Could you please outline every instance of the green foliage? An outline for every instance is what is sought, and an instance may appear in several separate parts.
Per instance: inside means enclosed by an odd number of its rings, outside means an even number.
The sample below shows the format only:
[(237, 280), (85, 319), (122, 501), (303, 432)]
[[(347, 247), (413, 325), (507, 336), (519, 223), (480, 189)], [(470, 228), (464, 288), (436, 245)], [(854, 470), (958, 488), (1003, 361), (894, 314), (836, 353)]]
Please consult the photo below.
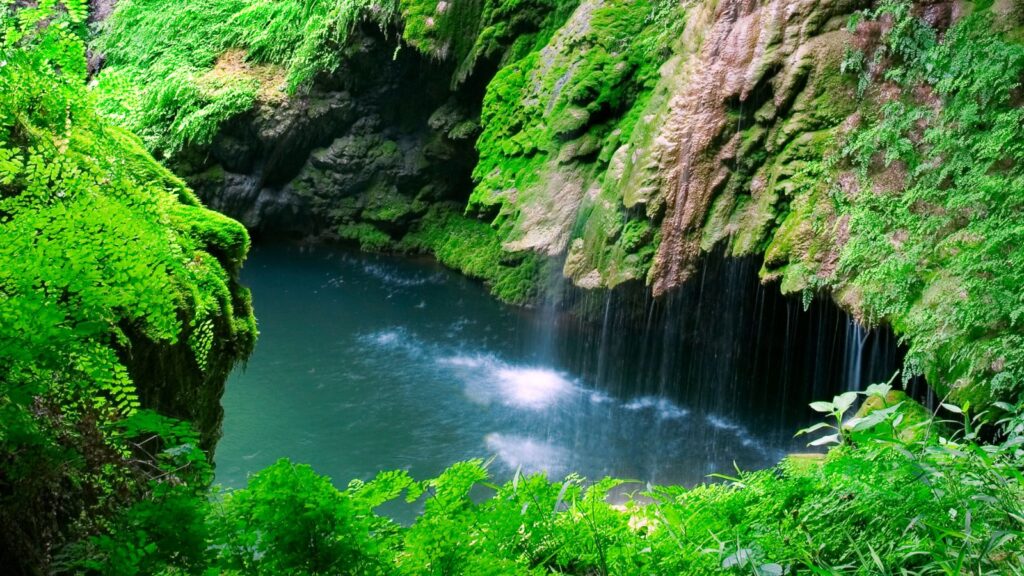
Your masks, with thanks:
[(169, 157), (188, 146), (207, 146), (224, 122), (251, 109), (257, 101), (282, 98), (309, 87), (318, 75), (334, 73), (357, 47), (349, 46), (349, 36), (365, 21), (385, 33), (400, 27), (404, 41), (425, 54), (458, 62), (453, 84), (461, 83), (471, 72), (478, 58), (496, 58), (514, 42), (524, 42), (538, 34), (546, 39), (575, 4), (575, 0), (528, 0), (514, 2), (479, 0), (440, 3), (436, 0), (206, 0), (168, 3), (157, 0), (123, 0), (101, 30), (93, 48), (108, 58), (95, 86), (103, 113), (141, 136), (150, 150)]
[[(397, 16), (397, 1), (347, 0), (204, 0), (197, 2), (162, 2), (158, 0), (124, 0), (104, 26), (94, 48), (106, 55), (108, 64), (98, 78), (101, 111), (141, 136), (149, 149), (169, 156), (190, 145), (207, 146), (224, 122), (252, 108), (260, 93), (272, 97), (286, 86), (290, 93), (310, 83), (317, 74), (334, 72), (343, 60), (348, 36), (359, 23), (368, 19), (384, 30)], [(231, 49), (243, 51), (236, 61), (226, 57)]]
[(224, 545), (217, 548), (222, 567), (248, 574), (275, 574), (295, 572), (306, 574), (385, 574), (383, 556), (394, 545), (397, 525), (372, 513), (374, 507), (399, 495), (411, 482), (406, 475), (398, 473), (382, 474), (376, 481), (368, 483), (354, 482), (344, 491), (337, 491), (327, 478), (316, 475), (310, 467), (281, 460), (250, 478), (249, 489), (228, 494), (222, 503), (216, 504), (215, 530)]
[(595, 8), (587, 15), (586, 32), (577, 37), (568, 32), (556, 36), (545, 46), (539, 46), (521, 59), (501, 69), (488, 87), (481, 119), (483, 130), (477, 145), (481, 155), (475, 174), (480, 183), (473, 195), (475, 201), (487, 204), (490, 196), (523, 183), (536, 165), (524, 161), (536, 155), (557, 156), (563, 142), (579, 139), (590, 130), (599, 138), (610, 132), (615, 122), (591, 124), (591, 116), (617, 118), (636, 99), (637, 93), (645, 88), (644, 81), (654, 80), (651, 70), (659, 65), (643, 44), (649, 34), (647, 15), (650, 8), (647, 3), (612, 2)]
[[(901, 426), (899, 410), (881, 409), (845, 426), (850, 439), (826, 455), (793, 456), (771, 470), (718, 477), (725, 481), (691, 488), (631, 485), (610, 478), (592, 484), (574, 475), (559, 482), (518, 472), (504, 485), (493, 485), (482, 461), (459, 462), (432, 480), (415, 483), (403, 472), (384, 473), (369, 483), (355, 482), (340, 491), (307, 467), (282, 461), (253, 476), (247, 489), (231, 492), (208, 511), (207, 528), (186, 523), (208, 539), (207, 569), (216, 573), (584, 575), (605, 574), (1018, 574), (1024, 554), (1021, 432), (1020, 417), (1005, 419), (1005, 442), (982, 447), (966, 415), (962, 434), (946, 435), (951, 425), (929, 417), (913, 424), (925, 433), (909, 439), (894, 432)], [(403, 527), (373, 513), (373, 508), (404, 493), (408, 502), (423, 501), (422, 512), (411, 526)], [(870, 399), (889, 395), (888, 385), (874, 385), (866, 394)], [(853, 401), (844, 397), (826, 408), (841, 414)], [(116, 557), (132, 558), (138, 551), (128, 540)], [(183, 555), (183, 562), (164, 565), (185, 569), (192, 557)], [(138, 534), (139, 542), (156, 540)]]
[[(165, 460), (161, 452), (134, 456), (135, 443), (125, 427), (139, 417), (139, 398), (127, 362), (136, 346), (157, 346), (168, 352), (199, 328), (194, 354), (182, 354), (181, 362), (205, 367), (213, 358), (227, 366), (250, 349), (256, 332), (249, 307), (226, 269), (235, 271), (249, 244), (243, 227), (202, 209), (188, 189), (144, 151), (137, 138), (108, 124), (94, 112), (94, 99), (86, 88), (85, 46), (76, 31), (85, 10), (80, 2), (66, 2), (57, 7), (53, 1), (18, 9), (8, 1), (1, 10), (0, 67), (0, 454), (5, 463), (0, 492), (26, 495), (0, 506), (5, 539), (17, 547), (23, 538), (49, 538), (48, 546), (60, 543), (59, 527), (48, 527), (62, 515), (83, 513), (79, 528), (89, 530), (99, 519), (83, 512), (92, 509), (101, 515), (137, 494), (135, 474), (145, 477)], [(68, 502), (55, 511), (46, 491), (65, 492)], [(195, 456), (165, 481), (199, 470)], [(31, 517), (45, 518), (35, 525), (46, 534), (22, 533)], [(181, 442), (169, 436), (162, 448)], [(199, 451), (194, 441), (186, 452)], [(157, 436), (170, 430), (161, 424)]]
[(854, 196), (836, 195), (841, 214), (849, 214), (850, 239), (842, 249), (840, 269), (863, 300), (862, 309), (870, 321), (889, 320), (910, 344), (908, 367), (927, 374), (929, 382), (953, 388), (961, 399), (978, 401), (1017, 397), (1024, 381), (1024, 308), (1020, 287), (1024, 281), (1024, 224), (1019, 217), (1024, 205), (1024, 110), (1018, 100), (1024, 69), (1024, 46), (1007, 38), (989, 10), (978, 10), (957, 23), (939, 40), (934, 30), (912, 13), (908, 2), (893, 0), (882, 3), (868, 18), (886, 17), (891, 25), (874, 53), (863, 58), (886, 62), (884, 78), (901, 88), (895, 95), (873, 94), (883, 105), (867, 110), (861, 126), (848, 138), (843, 151), (859, 170), (862, 190)]

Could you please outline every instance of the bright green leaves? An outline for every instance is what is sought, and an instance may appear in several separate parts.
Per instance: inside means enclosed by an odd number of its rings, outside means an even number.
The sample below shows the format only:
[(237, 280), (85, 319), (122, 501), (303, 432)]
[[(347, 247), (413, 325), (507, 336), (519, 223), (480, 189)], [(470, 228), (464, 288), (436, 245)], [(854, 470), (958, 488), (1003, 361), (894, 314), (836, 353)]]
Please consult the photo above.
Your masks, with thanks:
[(9, 147), (6, 142), (0, 142), (0, 186), (7, 186), (12, 184), (17, 176), (23, 171), (24, 165), (20, 151)]
[[(179, 433), (160, 438), (169, 425), (153, 425), (146, 447), (139, 438), (140, 399), (136, 384), (153, 386), (151, 371), (174, 369), (186, 375), (215, 361), (221, 378), (233, 361), (250, 349), (255, 330), (248, 304), (225, 268), (236, 271), (249, 243), (242, 226), (212, 217), (187, 227), (177, 217), (187, 207), (198, 220), (204, 213), (190, 192), (143, 150), (137, 138), (105, 123), (93, 110), (93, 99), (85, 85), (85, 44), (70, 30), (84, 19), (84, 1), (66, 2), (62, 9), (44, 1), (33, 7), (14, 9), (7, 2), (0, 14), (4, 31), (0, 69), (0, 413), (0, 454), (8, 464), (2, 483), (25, 501), (22, 513), (4, 503), (4, 524), (15, 525), (39, 521), (52, 540), (30, 543), (39, 548), (61, 546), (62, 531), (90, 530), (121, 505), (147, 488), (144, 478), (177, 483), (187, 476), (198, 483), (208, 480), (204, 454), (192, 436)], [(62, 492), (59, 513), (30, 498), (37, 490)], [(196, 343), (195, 353), (178, 343), (185, 337)], [(61, 515), (75, 516), (75, 521), (52, 526)], [(3, 527), (3, 538), (24, 538)], [(193, 381), (209, 382), (202, 374), (194, 374)]]
[(797, 432), (798, 436), (818, 431), (823, 429), (832, 430), (833, 433), (819, 438), (810, 442), (809, 446), (817, 446), (842, 443), (841, 429), (843, 417), (856, 400), (858, 392), (847, 392), (834, 397), (831, 402), (819, 401), (811, 403), (810, 407), (814, 410), (829, 416), (835, 420), (835, 424), (824, 422), (813, 425)]
[(1024, 77), (1024, 46), (1010, 40), (990, 10), (979, 10), (952, 26), (942, 39), (911, 11), (910, 3), (896, 0), (883, 3), (870, 17), (888, 18), (882, 44), (863, 59), (886, 60), (886, 77), (900, 88), (883, 95), (877, 89), (871, 96), (883, 102), (876, 110), (865, 111), (862, 125), (851, 134), (842, 151), (860, 172), (860, 191), (853, 195), (837, 194), (841, 215), (849, 215), (850, 236), (841, 253), (840, 268), (862, 299), (861, 310), (872, 321), (891, 321), (910, 343), (909, 368), (924, 371), (932, 385), (955, 390), (958, 398), (987, 402), (997, 398), (1013, 398), (1024, 390), (1024, 362), (1018, 346), (1024, 332), (1019, 320), (1024, 315), (1019, 288), (1024, 282), (1024, 226), (1018, 217), (1024, 207), (1024, 112), (1014, 95)]
[[(189, 146), (207, 146), (225, 121), (251, 109), (261, 94), (279, 96), (283, 84), (292, 93), (310, 83), (317, 74), (334, 72), (348, 54), (345, 46), (349, 35), (360, 22), (369, 21), (384, 29), (397, 19), (397, 1), (372, 2), (368, 0), (265, 0), (254, 2), (239, 0), (209, 0), (169, 3), (156, 0), (121, 1), (99, 37), (96, 48), (108, 57), (107, 65), (97, 79), (101, 110), (140, 135), (150, 150), (170, 156)], [(246, 68), (251, 65), (263, 66), (261, 73), (251, 73)], [(237, 60), (224, 59), (227, 52), (237, 51)]]
[(337, 491), (327, 478), (314, 473), (310, 467), (281, 460), (251, 477), (247, 490), (237, 491), (227, 496), (213, 519), (214, 532), (224, 545), (218, 546), (218, 562), (222, 568), (254, 574), (278, 574), (299, 571), (306, 574), (386, 574), (383, 564), (391, 547), (398, 543), (393, 539), (398, 527), (393, 522), (372, 514), (372, 508), (395, 496), (411, 483), (406, 475), (399, 473), (382, 474), (378, 479), (368, 483), (355, 483), (344, 491)]

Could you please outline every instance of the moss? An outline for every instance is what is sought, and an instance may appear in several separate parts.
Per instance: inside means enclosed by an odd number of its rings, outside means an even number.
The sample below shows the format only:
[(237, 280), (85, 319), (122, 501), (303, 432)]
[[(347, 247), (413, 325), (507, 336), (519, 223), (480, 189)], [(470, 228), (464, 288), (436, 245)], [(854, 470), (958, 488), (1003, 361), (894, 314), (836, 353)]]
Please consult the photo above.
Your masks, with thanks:
[(369, 223), (363, 222), (340, 225), (336, 233), (340, 239), (357, 243), (361, 249), (373, 252), (381, 252), (395, 248), (395, 243), (391, 236)]
[[(714, 245), (728, 237), (732, 231), (731, 222), (734, 213), (745, 213), (749, 198), (745, 196), (738, 198), (736, 194), (720, 194), (713, 199), (707, 218), (702, 230), (701, 248), (706, 251), (710, 251)], [(745, 249), (747, 243), (740, 239), (735, 239), (733, 243), (733, 251), (741, 255)], [(742, 234), (747, 228), (742, 226), (739, 233)]]
[[(654, 251), (650, 244), (639, 246), (633, 236), (620, 246), (618, 232), (627, 220), (649, 222), (642, 213), (626, 216), (620, 189), (604, 181), (617, 153), (639, 122), (657, 78), (657, 69), (669, 53), (666, 46), (683, 25), (683, 6), (669, 2), (583, 2), (565, 25), (549, 42), (504, 67), (489, 84), (481, 118), (482, 132), (476, 144), (481, 156), (474, 173), (477, 184), (469, 202), (472, 208), (499, 208), (499, 230), (506, 241), (517, 241), (532, 234), (546, 244), (535, 248), (552, 252), (563, 248), (558, 243), (568, 235), (576, 257), (566, 269), (578, 282), (583, 275), (601, 277), (600, 285), (611, 285), (645, 275)], [(569, 211), (565, 206), (578, 202), (566, 189), (601, 190), (600, 199), (584, 198), (575, 219), (551, 222), (546, 213)], [(535, 234), (538, 219), (554, 230), (544, 234)], [(526, 230), (524, 222), (530, 222), (534, 229)]]
[[(884, 398), (874, 395), (865, 399), (855, 414), (855, 418), (863, 418), (879, 410), (897, 406), (897, 416), (891, 430), (882, 431), (882, 433), (893, 433), (901, 441), (907, 443), (922, 442), (929, 431), (927, 427), (933, 425), (930, 413), (920, 404), (908, 396), (904, 391), (893, 390), (888, 392)], [(854, 441), (866, 440), (879, 432), (878, 428), (889, 427), (890, 423), (883, 423), (871, 429), (852, 433)]]
[(456, 140), (466, 139), (476, 134), (479, 130), (479, 125), (476, 121), (470, 120), (465, 120), (458, 123), (447, 132), (447, 136), (451, 139)]
[(401, 241), (401, 249), (431, 253), (442, 263), (471, 277), (483, 280), (494, 295), (504, 301), (517, 304), (528, 304), (537, 294), (540, 265), (540, 257), (531, 253), (510, 254), (503, 247), (497, 231), (484, 222), (463, 216), (454, 205), (438, 205), (433, 207), (413, 230)]
[(250, 246), (249, 237), (244, 227), (238, 222), (218, 213), (195, 206), (182, 205), (175, 208), (173, 212), (176, 224), (186, 231), (197, 243), (221, 257), (228, 270), (234, 273), (239, 271)]
[(414, 214), (417, 207), (414, 202), (410, 202), (408, 198), (398, 193), (397, 189), (393, 186), (378, 185), (372, 188), (366, 195), (366, 204), (361, 214), (362, 218), (372, 222), (389, 223), (398, 223)]
[(458, 2), (442, 2), (438, 0), (400, 0), (400, 8), (403, 24), (402, 38), (409, 44), (426, 53), (439, 57), (451, 57), (457, 61), (461, 61), (468, 56), (478, 34), (485, 0), (469, 0)]

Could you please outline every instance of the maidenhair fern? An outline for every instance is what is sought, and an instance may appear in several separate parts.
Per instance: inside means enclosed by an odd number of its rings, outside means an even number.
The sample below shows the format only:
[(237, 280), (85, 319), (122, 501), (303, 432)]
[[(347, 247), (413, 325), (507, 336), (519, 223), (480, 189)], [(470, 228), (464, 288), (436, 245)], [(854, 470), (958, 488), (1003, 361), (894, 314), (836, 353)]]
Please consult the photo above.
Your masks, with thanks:
[[(222, 371), (251, 347), (255, 329), (248, 305), (234, 300), (229, 272), (208, 250), (222, 254), (227, 267), (235, 270), (249, 242), (242, 226), (202, 210), (189, 189), (145, 152), (137, 137), (108, 123), (94, 111), (94, 97), (86, 87), (85, 45), (78, 34), (85, 3), (43, 1), (29, 8), (6, 2), (0, 14), (0, 136), (0, 457), (5, 461), (1, 484), (19, 497), (0, 506), (0, 539), (20, 546), (20, 527), (38, 523), (45, 528), (47, 541), (31, 543), (39, 548), (59, 546), (61, 531), (90, 530), (101, 524), (126, 498), (147, 488), (143, 479), (157, 475), (180, 482), (197, 472), (194, 449), (187, 463), (150, 452), (173, 444), (172, 437), (141, 448), (118, 427), (136, 417), (141, 403), (132, 368), (138, 368), (147, 349), (156, 347), (172, 359), (191, 317), (202, 310), (196, 359), (204, 366), (216, 358)], [(189, 209), (191, 224), (184, 227), (176, 216)], [(203, 229), (221, 229), (219, 235), (195, 233)], [(210, 321), (219, 328), (215, 339), (209, 335)], [(59, 491), (59, 505), (45, 499)], [(158, 369), (176, 369), (170, 361)], [(171, 472), (161, 466), (174, 460)]]
[(863, 298), (863, 310), (870, 318), (890, 320), (910, 344), (909, 366), (924, 367), (931, 382), (946, 382), (962, 396), (977, 399), (1012, 398), (1024, 391), (1024, 303), (1020, 289), (1024, 279), (1024, 149), (1024, 110), (1018, 102), (1024, 71), (1024, 46), (1009, 39), (990, 10), (978, 10), (955, 25), (938, 42), (935, 31), (911, 11), (909, 1), (889, 0), (868, 17), (888, 17), (889, 27), (871, 58), (886, 60), (885, 80), (897, 83), (901, 90), (873, 110), (867, 110), (862, 125), (849, 136), (843, 151), (862, 175), (860, 191), (854, 196), (838, 195), (842, 213), (849, 215), (850, 238), (843, 248), (839, 267)]

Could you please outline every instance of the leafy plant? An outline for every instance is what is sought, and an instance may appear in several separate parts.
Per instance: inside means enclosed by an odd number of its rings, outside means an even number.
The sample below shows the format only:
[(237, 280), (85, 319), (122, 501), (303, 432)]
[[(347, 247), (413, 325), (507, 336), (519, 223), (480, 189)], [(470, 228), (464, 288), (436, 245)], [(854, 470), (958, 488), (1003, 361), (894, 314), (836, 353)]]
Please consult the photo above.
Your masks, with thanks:
[[(146, 371), (155, 367), (133, 359), (133, 353), (159, 349), (167, 361), (161, 370), (181, 366), (181, 394), (199, 379), (187, 371), (200, 363), (211, 368), (211, 378), (223, 378), (233, 362), (251, 349), (255, 328), (244, 290), (237, 288), (227, 270), (235, 271), (249, 244), (242, 226), (202, 209), (190, 191), (143, 150), (137, 138), (99, 118), (86, 85), (85, 46), (81, 35), (85, 2), (45, 0), (28, 6), (6, 1), (0, 9), (0, 197), (0, 456), (4, 463), (0, 479), (0, 492), (19, 495), (0, 501), (0, 536), (6, 543), (0, 565), (47, 567), (52, 558), (34, 556), (41, 550), (58, 550), (66, 539), (96, 532), (111, 515), (150, 493), (149, 480), (166, 483), (209, 480), (209, 470), (195, 434), (141, 410), (138, 385), (153, 385)], [(218, 336), (196, 350), (183, 347), (199, 317), (212, 325)], [(142, 442), (136, 436), (146, 428), (155, 439)], [(192, 232), (222, 230), (218, 238)]]
[(835, 194), (840, 216), (848, 218), (849, 239), (842, 248), (839, 266), (842, 280), (861, 298), (860, 308), (869, 322), (884, 320), (892, 323), (910, 345), (907, 376), (922, 371), (932, 384), (953, 389), (958, 401), (982, 405), (1019, 396), (1024, 378), (1022, 307), (1018, 288), (1022, 283), (1024, 227), (1016, 217), (1024, 200), (1024, 112), (1017, 95), (1024, 77), (1024, 49), (987, 6), (980, 6), (940, 36), (903, 0), (887, 0), (855, 21), (854, 25), (882, 25), (882, 40), (858, 59), (882, 65), (857, 66), (868, 96), (879, 105), (865, 109), (860, 124), (847, 138), (842, 152), (860, 174), (860, 192)]

